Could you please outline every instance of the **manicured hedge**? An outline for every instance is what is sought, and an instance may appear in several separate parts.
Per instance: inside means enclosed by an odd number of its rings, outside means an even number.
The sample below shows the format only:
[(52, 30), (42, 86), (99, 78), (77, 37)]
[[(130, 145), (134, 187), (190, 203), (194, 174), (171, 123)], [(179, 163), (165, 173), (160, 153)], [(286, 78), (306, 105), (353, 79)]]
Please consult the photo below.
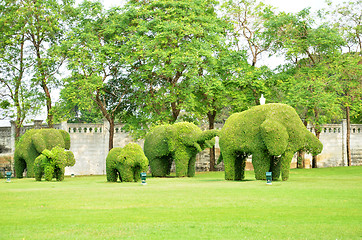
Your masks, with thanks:
[(20, 139), (16, 146), (14, 157), (14, 165), (16, 177), (22, 178), (24, 169), (28, 170), (27, 171), (27, 177), (34, 177), (34, 172), (33, 168), (34, 164), (34, 160), (46, 149), (50, 150), (57, 146), (65, 149), (69, 150), (70, 146), (70, 138), (69, 133), (63, 130), (51, 129), (33, 129), (27, 131)]
[(315, 155), (321, 152), (323, 147), (320, 141), (310, 132), (306, 128), (293, 108), (287, 105), (276, 103), (256, 106), (246, 111), (234, 114), (229, 117), (220, 133), (220, 147), (222, 156), (225, 166), (225, 178), (228, 180), (240, 180), (244, 178), (244, 172), (245, 162), (248, 155), (252, 154), (252, 160), (255, 172), (256, 179), (266, 179), (265, 172), (272, 171), (274, 181), (279, 178), (281, 171), (283, 180), (287, 180), (289, 176), (290, 163), (294, 153), (300, 150), (305, 150)]
[(134, 143), (129, 143), (123, 148), (119, 148), (121, 147), (111, 149), (107, 156), (106, 161), (106, 165), (107, 181), (116, 182), (118, 178), (122, 181), (129, 182), (134, 181), (136, 182), (140, 180), (140, 172), (147, 172), (148, 168), (148, 160), (144, 154), (143, 150), (138, 144)]
[(149, 159), (152, 175), (159, 177), (163, 177), (170, 174), (171, 165), (173, 161), (175, 161), (176, 169), (176, 177), (182, 177), (187, 176), (192, 178), (195, 174), (195, 170), (196, 154), (206, 148), (214, 146), (214, 142), (213, 138), (217, 135), (218, 131), (216, 130), (211, 130), (203, 131), (193, 123), (184, 122), (180, 122), (172, 125), (164, 125), (158, 126), (151, 130), (146, 136), (144, 146), (144, 150), (147, 157)]
[(65, 166), (74, 166), (75, 160), (73, 153), (70, 151), (65, 151), (65, 149), (57, 146), (50, 150), (47, 149), (43, 150), (42, 154), (37, 157), (34, 162), (35, 179), (40, 182), (43, 175), (46, 181), (51, 181), (53, 177), (58, 181), (62, 181), (64, 178)]

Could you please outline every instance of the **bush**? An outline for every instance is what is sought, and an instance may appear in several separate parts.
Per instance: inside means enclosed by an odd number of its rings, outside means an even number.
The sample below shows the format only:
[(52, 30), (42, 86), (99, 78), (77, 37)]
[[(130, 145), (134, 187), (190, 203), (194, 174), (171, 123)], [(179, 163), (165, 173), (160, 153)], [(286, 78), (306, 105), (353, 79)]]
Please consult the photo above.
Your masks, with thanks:
[(51, 150), (46, 149), (35, 159), (34, 163), (35, 179), (40, 182), (43, 175), (46, 181), (51, 181), (53, 177), (58, 181), (62, 181), (64, 178), (65, 166), (74, 166), (75, 162), (74, 156), (71, 151), (65, 151), (65, 149), (60, 147), (55, 147)]
[(289, 176), (290, 163), (294, 153), (300, 150), (305, 150), (315, 155), (320, 153), (323, 147), (320, 141), (310, 132), (305, 127), (294, 109), (288, 105), (276, 103), (256, 106), (246, 111), (234, 114), (229, 117), (221, 131), (220, 136), (220, 147), (225, 166), (225, 178), (228, 180), (240, 180), (244, 178), (244, 168), (246, 159), (248, 155), (252, 154), (252, 160), (255, 172), (256, 179), (266, 179), (265, 172), (272, 171), (274, 180), (279, 178), (281, 171), (283, 180), (287, 180)]
[(195, 170), (196, 154), (207, 147), (211, 147), (215, 144), (213, 138), (217, 135), (218, 131), (216, 130), (211, 130), (203, 131), (194, 124), (186, 122), (182, 122), (171, 125), (164, 125), (158, 126), (151, 130), (146, 136), (144, 146), (145, 153), (150, 162), (151, 171), (153, 176), (163, 177), (169, 174), (170, 172), (172, 162), (175, 161), (176, 169), (176, 176), (181, 177), (186, 176), (193, 177), (195, 174)]
[(107, 156), (106, 161), (106, 165), (107, 181), (112, 182), (116, 182), (118, 178), (122, 181), (129, 182), (134, 181), (136, 182), (140, 180), (140, 176), (141, 172), (146, 172), (148, 169), (148, 160), (144, 154), (142, 148), (138, 144), (134, 143), (129, 143), (123, 148), (119, 148), (121, 147), (111, 149)]
[(51, 150), (57, 146), (69, 150), (70, 146), (70, 138), (69, 133), (63, 130), (51, 129), (33, 129), (27, 131), (20, 139), (16, 146), (14, 157), (14, 165), (16, 177), (22, 178), (23, 173), (24, 169), (27, 169), (27, 177), (34, 177), (34, 172), (33, 168), (35, 159), (46, 149)]

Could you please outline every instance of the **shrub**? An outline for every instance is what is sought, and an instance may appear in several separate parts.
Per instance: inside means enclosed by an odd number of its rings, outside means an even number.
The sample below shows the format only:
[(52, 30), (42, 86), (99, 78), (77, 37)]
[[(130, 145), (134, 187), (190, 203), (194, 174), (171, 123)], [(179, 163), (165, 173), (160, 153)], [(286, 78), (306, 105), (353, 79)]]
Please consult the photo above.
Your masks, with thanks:
[(283, 180), (287, 180), (289, 175), (290, 162), (295, 152), (301, 150), (305, 150), (315, 154), (319, 154), (323, 147), (320, 141), (310, 132), (305, 127), (294, 109), (288, 105), (276, 103), (256, 106), (246, 111), (234, 114), (229, 117), (226, 122), (220, 133), (220, 147), (225, 166), (225, 178), (228, 180), (240, 180), (244, 178), (244, 168), (246, 159), (248, 155), (252, 154), (252, 162), (254, 167), (256, 179), (266, 179), (265, 172), (272, 171), (274, 180), (279, 178), (281, 171)]
[(40, 182), (43, 175), (46, 181), (51, 181), (53, 177), (58, 181), (62, 181), (64, 178), (65, 166), (74, 166), (75, 162), (74, 156), (71, 151), (65, 151), (65, 149), (57, 146), (50, 150), (46, 149), (35, 159), (34, 163), (35, 179)]
[(70, 146), (70, 138), (69, 133), (63, 130), (51, 129), (33, 129), (27, 131), (20, 139), (16, 146), (14, 157), (14, 165), (16, 177), (22, 178), (23, 173), (24, 169), (27, 169), (27, 177), (34, 177), (34, 173), (33, 168), (34, 164), (34, 160), (46, 149), (50, 150), (57, 146), (69, 150)]
[(111, 149), (107, 156), (106, 161), (106, 165), (107, 181), (116, 182), (119, 176), (120, 181), (130, 182), (135, 181), (136, 182), (140, 180), (140, 173), (148, 171), (148, 160), (144, 154), (142, 148), (138, 144), (134, 143), (129, 143), (123, 148), (119, 148), (121, 147)]
[(181, 122), (171, 125), (164, 125), (158, 126), (151, 130), (146, 136), (144, 146), (145, 153), (150, 162), (151, 171), (153, 176), (163, 177), (169, 174), (170, 172), (172, 162), (175, 161), (176, 169), (176, 176), (180, 177), (187, 176), (192, 177), (195, 173), (196, 154), (207, 147), (212, 147), (214, 144), (213, 138), (217, 135), (218, 131), (216, 130), (211, 130), (203, 131), (194, 124), (186, 122)]

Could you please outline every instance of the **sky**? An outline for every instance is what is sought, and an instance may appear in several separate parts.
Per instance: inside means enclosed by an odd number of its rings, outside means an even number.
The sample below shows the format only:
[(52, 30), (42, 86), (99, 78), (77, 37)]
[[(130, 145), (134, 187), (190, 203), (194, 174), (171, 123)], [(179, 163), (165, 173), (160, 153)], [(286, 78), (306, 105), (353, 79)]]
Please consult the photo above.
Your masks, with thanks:
[[(271, 5), (275, 7), (280, 11), (290, 12), (295, 13), (300, 11), (307, 7), (311, 7), (311, 11), (313, 12), (323, 8), (328, 7), (324, 0), (263, 0), (264, 3)], [(101, 0), (106, 8), (109, 8), (117, 6), (122, 6), (125, 1), (121, 0)], [(269, 57), (266, 63), (271, 69), (279, 65), (283, 62), (283, 59), (276, 57)], [(0, 126), (9, 126), (10, 124), (8, 120), (4, 121), (5, 120), (0, 120)], [(342, 3), (347, 0), (330, 0), (335, 5)], [(46, 117), (45, 113), (40, 116), (36, 119), (45, 119)], [(76, 4), (82, 2), (82, 0), (76, 0)]]

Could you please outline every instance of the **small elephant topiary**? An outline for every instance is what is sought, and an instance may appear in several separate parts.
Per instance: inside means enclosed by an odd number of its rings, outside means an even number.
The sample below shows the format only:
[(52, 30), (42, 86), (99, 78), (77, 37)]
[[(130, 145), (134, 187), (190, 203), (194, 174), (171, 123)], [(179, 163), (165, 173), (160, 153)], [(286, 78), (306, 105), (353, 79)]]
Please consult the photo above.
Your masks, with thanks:
[(227, 120), (220, 133), (220, 137), (219, 141), (221, 153), (225, 168), (225, 180), (242, 180), (244, 177), (245, 162), (248, 155), (252, 154), (252, 163), (254, 167), (255, 174), (255, 178), (259, 180), (266, 178), (266, 172), (272, 172), (272, 176), (274, 180), (279, 179), (281, 170), (282, 180), (287, 180), (289, 176), (290, 163), (295, 152), (302, 150), (310, 152), (314, 155), (318, 154), (322, 151), (323, 145), (304, 125), (295, 110), (289, 105), (275, 103), (257, 106), (243, 112), (232, 114)]
[(74, 166), (75, 160), (73, 153), (71, 151), (67, 151), (63, 148), (57, 146), (50, 150), (46, 149), (35, 159), (34, 163), (35, 179), (40, 182), (43, 175), (46, 181), (51, 181), (54, 176), (57, 181), (62, 181), (64, 178), (65, 166)]
[(107, 156), (106, 161), (106, 167), (107, 181), (112, 182), (117, 182), (119, 176), (120, 181), (129, 182), (135, 181), (136, 182), (140, 180), (140, 176), (141, 172), (146, 172), (148, 169), (148, 160), (145, 155), (142, 149), (138, 144), (134, 143), (129, 143), (123, 148), (118, 147), (111, 149)]
[(144, 148), (145, 154), (149, 160), (152, 175), (158, 177), (164, 177), (170, 173), (171, 165), (173, 160), (175, 161), (176, 171), (176, 177), (182, 177), (187, 176), (192, 178), (195, 174), (195, 170), (196, 154), (207, 147), (212, 147), (214, 144), (213, 138), (217, 135), (218, 130), (209, 130), (203, 131), (193, 123), (183, 122), (182, 122), (171, 125), (164, 125), (158, 126), (151, 130), (146, 136), (144, 144)]
[(63, 130), (51, 129), (33, 129), (27, 131), (20, 139), (16, 146), (14, 157), (14, 163), (15, 173), (17, 178), (22, 178), (24, 170), (27, 169), (27, 177), (34, 177), (34, 172), (33, 168), (35, 159), (46, 149), (50, 150), (57, 146), (69, 150), (70, 146), (70, 137), (69, 133)]

